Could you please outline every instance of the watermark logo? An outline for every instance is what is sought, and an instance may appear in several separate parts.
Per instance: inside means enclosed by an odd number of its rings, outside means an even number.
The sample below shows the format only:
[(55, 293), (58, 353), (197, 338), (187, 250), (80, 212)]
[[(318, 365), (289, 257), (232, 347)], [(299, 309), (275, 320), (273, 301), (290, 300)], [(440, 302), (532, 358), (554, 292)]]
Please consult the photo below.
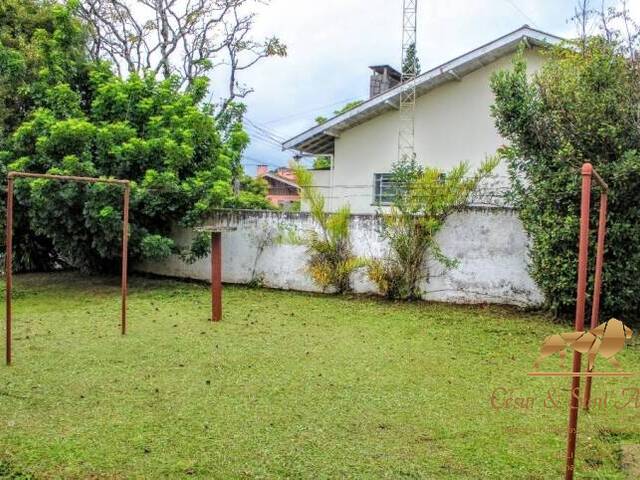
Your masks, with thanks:
[[(544, 339), (538, 356), (534, 362), (533, 371), (528, 373), (528, 376), (545, 377), (576, 377), (587, 377), (587, 384), (591, 381), (589, 377), (632, 377), (635, 373), (622, 371), (620, 363), (615, 357), (624, 349), (627, 340), (632, 338), (633, 330), (617, 319), (613, 318), (590, 331), (575, 331), (551, 335)], [(516, 410), (531, 410), (536, 406), (547, 408), (563, 408), (567, 406), (562, 389), (551, 388), (543, 396), (535, 397), (521, 392), (516, 388), (497, 387), (492, 393), (490, 400), (493, 410), (511, 409)], [(591, 399), (589, 387), (583, 404), (593, 408), (640, 409), (640, 387), (626, 387), (616, 391), (600, 391), (598, 397)], [(587, 371), (574, 371), (566, 365), (567, 351), (576, 352), (587, 356)], [(540, 371), (541, 364), (556, 353), (560, 359), (561, 371)], [(614, 371), (595, 371), (595, 365), (600, 356), (614, 367)], [(580, 403), (579, 388), (572, 387), (570, 402)]]
[[(615, 356), (624, 348), (626, 340), (631, 339), (633, 331), (619, 320), (613, 318), (591, 330), (582, 332), (577, 331), (552, 335), (545, 338), (538, 357), (534, 363), (534, 372), (529, 372), (529, 376), (578, 376), (583, 377), (606, 376), (632, 376), (634, 373), (620, 371), (621, 366)], [(546, 358), (558, 353), (563, 368), (565, 363), (567, 348), (588, 356), (588, 365), (587, 370), (583, 372), (563, 371), (555, 372), (539, 371), (540, 363)], [(597, 357), (603, 357), (619, 371), (594, 371), (595, 364)]]

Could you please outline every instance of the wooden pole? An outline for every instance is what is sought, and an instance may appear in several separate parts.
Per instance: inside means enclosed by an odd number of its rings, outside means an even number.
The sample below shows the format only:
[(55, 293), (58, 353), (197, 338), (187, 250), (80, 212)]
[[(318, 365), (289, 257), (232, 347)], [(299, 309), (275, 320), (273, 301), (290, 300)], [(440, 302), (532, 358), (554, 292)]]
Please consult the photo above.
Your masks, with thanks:
[(222, 293), (221, 256), (222, 258), (221, 236), (221, 232), (211, 232), (211, 285), (212, 317), (212, 321), (217, 322), (221, 320), (222, 314)]
[[(593, 168), (591, 164), (587, 163), (581, 168), (582, 182), (580, 220), (579, 254), (578, 261), (577, 298), (576, 304), (575, 325), (575, 331), (584, 331), (587, 276), (588, 250), (589, 224), (591, 185)], [(576, 375), (572, 379), (570, 399), (568, 435), (566, 458), (565, 480), (573, 480), (574, 477), (578, 414), (580, 401), (580, 376)], [(581, 354), (574, 350), (572, 372), (579, 373), (581, 369)]]
[(6, 364), (11, 366), (12, 360), (12, 280), (13, 232), (13, 195), (14, 179), (8, 176), (6, 196), (7, 194), (6, 209), (6, 237), (5, 244), (6, 248), (5, 255), (5, 269), (6, 281), (5, 292), (6, 314), (6, 346), (5, 350), (6, 358)]
[[(608, 206), (608, 196), (606, 191), (603, 191), (600, 196), (600, 206), (597, 243), (594, 288), (591, 319), (591, 329), (596, 328), (599, 324), (603, 266), (604, 256), (604, 249), (606, 230), (606, 222)], [(588, 411), (590, 402), (592, 383), (592, 378), (590, 375), (586, 380), (584, 401), (583, 403), (584, 409)]]
[(126, 335), (127, 321), (127, 306), (128, 284), (128, 235), (129, 213), (129, 207), (130, 185), (125, 183), (123, 206), (122, 246), (121, 286), (121, 293), (122, 297), (121, 304), (121, 331), (122, 335)]

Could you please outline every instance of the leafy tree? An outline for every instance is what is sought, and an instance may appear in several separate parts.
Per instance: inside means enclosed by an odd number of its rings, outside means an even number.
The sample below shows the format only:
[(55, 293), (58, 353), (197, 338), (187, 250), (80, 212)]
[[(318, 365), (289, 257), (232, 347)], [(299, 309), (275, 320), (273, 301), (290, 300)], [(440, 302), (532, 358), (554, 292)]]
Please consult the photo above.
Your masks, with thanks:
[(75, 87), (79, 85), (85, 77), (84, 49), (85, 39), (80, 23), (74, 18), (70, 10), (51, 1), (25, 0), (4, 0), (0, 5), (0, 142), (23, 121), (38, 101), (44, 97), (50, 87), (60, 82), (65, 82)]
[[(38, 105), (53, 101), (67, 95), (74, 95), (69, 89), (82, 89), (88, 78), (84, 52), (85, 38), (80, 24), (70, 10), (53, 2), (33, 0), (7, 0), (0, 3), (0, 151), (5, 150), (0, 157), (0, 232), (4, 237), (6, 185), (6, 163), (10, 161), (10, 154), (7, 150), (10, 135), (33, 111)], [(56, 262), (55, 255), (51, 255), (52, 247), (51, 240), (29, 229), (25, 211), (19, 208), (15, 213), (14, 242), (17, 246), (16, 265), (22, 268), (40, 270), (51, 268)], [(59, 84), (65, 84), (70, 88), (65, 91), (54, 89)]]
[[(214, 207), (267, 207), (262, 186), (248, 179), (241, 169), (240, 157), (249, 140), (238, 119), (244, 109), (233, 106), (217, 123), (212, 114), (213, 106), (201, 103), (209, 85), (205, 78), (196, 79), (185, 92), (180, 90), (180, 80), (173, 77), (159, 82), (151, 72), (141, 77), (135, 74), (124, 80), (114, 75), (109, 64), (91, 62), (74, 47), (84, 40), (82, 29), (65, 6), (44, 4), (45, 14), (51, 18), (50, 30), (37, 29), (28, 48), (11, 48), (2, 43), (0, 53), (15, 59), (15, 63), (27, 65), (34, 60), (33, 71), (22, 80), (31, 103), (10, 111), (13, 117), (26, 119), (4, 136), (0, 149), (0, 171), (4, 188), (7, 170), (123, 178), (132, 179), (130, 252), (133, 260), (165, 257), (171, 253), (183, 253), (188, 259), (206, 253), (207, 243), (199, 236), (191, 246), (176, 245), (169, 234), (172, 223), (191, 226), (201, 222)], [(62, 263), (92, 271), (107, 271), (117, 267), (120, 247), (122, 206), (121, 191), (116, 187), (102, 184), (88, 185), (41, 180), (17, 180), (16, 185), (16, 268), (21, 269), (41, 269)], [(9, 82), (12, 72), (0, 72), (3, 82)], [(3, 31), (22, 28), (3, 24)], [(241, 188), (234, 191), (233, 184), (239, 183)]]
[[(126, 81), (114, 76), (105, 68), (98, 68), (91, 73), (90, 107), (84, 112), (79, 96), (63, 84), (52, 90), (45, 105), (39, 108), (9, 137), (8, 150), (1, 153), (9, 170), (134, 179), (131, 204), (131, 254), (134, 259), (162, 258), (179, 250), (169, 234), (172, 222), (191, 227), (202, 221), (214, 207), (231, 207), (267, 206), (263, 195), (254, 191), (242, 191), (234, 196), (231, 178), (240, 174), (239, 157), (248, 142), (247, 135), (237, 123), (227, 138), (221, 137), (211, 114), (198, 106), (206, 86), (184, 93), (178, 92), (178, 82), (172, 80), (156, 81), (150, 73), (142, 79), (133, 73)], [(118, 256), (122, 210), (119, 188), (102, 184), (84, 185), (38, 180), (16, 182), (16, 195), (20, 210), (28, 211), (29, 229), (51, 241), (58, 257), (70, 265), (88, 270), (109, 270)], [(203, 254), (199, 238), (189, 253), (196, 255)]]
[(325, 212), (325, 198), (313, 185), (313, 178), (311, 173), (299, 164), (292, 166), (301, 189), (301, 199), (309, 204), (311, 217), (315, 222), (319, 230), (312, 229), (307, 231), (301, 236), (294, 233), (289, 238), (290, 243), (298, 243), (306, 246), (309, 254), (307, 269), (312, 278), (323, 290), (332, 289), (337, 293), (343, 293), (351, 290), (350, 276), (353, 271), (363, 265), (362, 261), (353, 254), (350, 238), (350, 219), (351, 215), (349, 206), (344, 206), (334, 213)]
[[(527, 74), (526, 63), (521, 53), (513, 60), (513, 70), (496, 73), (491, 83), (495, 96), (493, 111), (499, 131), (511, 143), (498, 152), (507, 161), (513, 186), (512, 199), (532, 240), (530, 249), (531, 273), (545, 295), (547, 306), (558, 314), (568, 313), (574, 309), (579, 225), (580, 185), (579, 167), (584, 162), (590, 161), (611, 187), (603, 285), (603, 315), (636, 316), (640, 308), (640, 292), (637, 281), (640, 270), (640, 212), (640, 131), (637, 126), (640, 107), (640, 78), (636, 56), (626, 57), (618, 42), (600, 36), (551, 49), (541, 70), (531, 79)], [(597, 225), (597, 197), (593, 196), (596, 207), (592, 209), (592, 225)], [(589, 247), (594, 251), (595, 237)], [(587, 291), (592, 291), (592, 277)]]
[(383, 258), (368, 260), (368, 275), (384, 295), (393, 299), (419, 299), (422, 293), (420, 284), (429, 280), (430, 274), (426, 261), (429, 254), (446, 268), (454, 268), (458, 263), (443, 254), (436, 238), (449, 215), (467, 205), (469, 198), (481, 181), (488, 177), (497, 165), (498, 159), (488, 159), (473, 173), (465, 161), (447, 172), (431, 167), (422, 168), (414, 159), (395, 163), (393, 170), (393, 182), (397, 186), (395, 198), (391, 206), (385, 211), (381, 211), (381, 237), (388, 242), (388, 250)]
[(421, 71), (421, 67), (419, 59), (417, 55), (417, 51), (415, 42), (408, 47), (406, 54), (406, 57), (403, 62), (402, 71), (403, 75), (408, 76), (415, 76), (419, 75)]
[[(313, 164), (313, 169), (323, 170), (327, 170), (331, 168), (331, 157), (324, 155), (315, 158)], [(346, 104), (341, 108), (334, 111), (334, 116), (336, 116), (347, 112), (357, 107), (364, 102), (361, 100), (356, 100)], [(315, 120), (317, 125), (320, 125), (329, 120), (323, 116), (318, 116)]]

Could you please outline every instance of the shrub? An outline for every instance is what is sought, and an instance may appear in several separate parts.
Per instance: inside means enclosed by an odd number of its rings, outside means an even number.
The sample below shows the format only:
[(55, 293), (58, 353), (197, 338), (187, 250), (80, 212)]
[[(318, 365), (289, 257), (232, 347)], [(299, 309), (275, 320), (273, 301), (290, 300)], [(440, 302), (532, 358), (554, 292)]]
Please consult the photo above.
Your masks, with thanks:
[[(637, 280), (640, 273), (640, 187), (640, 131), (637, 126), (640, 107), (640, 78), (637, 62), (617, 53), (615, 44), (598, 37), (579, 43), (552, 48), (546, 55), (546, 63), (532, 79), (528, 74), (522, 53), (514, 58), (512, 70), (495, 73), (491, 85), (496, 97), (493, 111), (499, 131), (511, 143), (498, 152), (507, 162), (513, 185), (511, 196), (531, 240), (530, 255), (530, 272), (545, 296), (547, 307), (559, 315), (570, 313), (575, 308), (580, 196), (580, 167), (583, 162), (590, 161), (611, 187), (603, 280), (603, 317), (637, 315), (640, 306), (640, 287)], [(597, 225), (597, 200), (594, 195), (591, 226)], [(595, 252), (595, 235), (591, 235), (590, 251)], [(592, 291), (594, 279), (590, 276), (588, 292)]]
[(468, 199), (479, 183), (491, 173), (497, 164), (497, 159), (491, 159), (484, 162), (478, 170), (471, 175), (469, 165), (464, 162), (446, 172), (430, 167), (423, 168), (414, 161), (400, 162), (394, 165), (393, 178), (397, 190), (394, 201), (387, 211), (381, 211), (381, 235), (388, 243), (388, 250), (382, 259), (372, 259), (367, 262), (368, 277), (377, 285), (380, 292), (390, 299), (417, 299), (421, 297), (420, 283), (428, 281), (430, 274), (426, 261), (429, 254), (446, 268), (453, 268), (458, 263), (443, 254), (437, 241), (436, 236), (451, 213), (467, 205)]

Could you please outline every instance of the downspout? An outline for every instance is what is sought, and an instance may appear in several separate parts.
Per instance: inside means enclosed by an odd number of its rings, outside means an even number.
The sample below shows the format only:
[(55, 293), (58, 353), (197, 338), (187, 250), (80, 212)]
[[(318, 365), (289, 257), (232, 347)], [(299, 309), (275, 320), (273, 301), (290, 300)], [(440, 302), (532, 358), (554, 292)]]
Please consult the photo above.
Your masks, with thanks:
[(330, 198), (329, 205), (329, 209), (332, 213), (334, 211), (333, 207), (334, 191), (334, 179), (335, 171), (334, 158), (334, 154), (331, 154), (330, 157), (331, 161), (330, 162), (330, 188), (329, 192)]

